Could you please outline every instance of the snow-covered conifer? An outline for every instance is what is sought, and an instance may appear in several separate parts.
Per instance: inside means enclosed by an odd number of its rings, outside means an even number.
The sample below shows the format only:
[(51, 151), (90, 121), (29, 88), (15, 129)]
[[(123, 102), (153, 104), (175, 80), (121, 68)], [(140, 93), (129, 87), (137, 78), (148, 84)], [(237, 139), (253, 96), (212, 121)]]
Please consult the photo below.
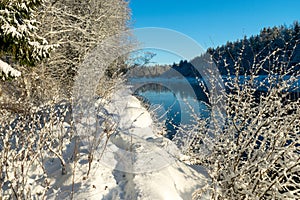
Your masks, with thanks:
[(37, 31), (39, 24), (37, 17), (38, 8), (44, 3), (44, 0), (11, 0), (7, 1), (0, 1), (0, 56), (7, 59), (9, 63), (6, 62), (2, 59), (0, 69), (2, 73), (0, 75), (4, 79), (10, 76), (15, 77), (20, 76), (20, 72), (15, 69), (11, 66), (11, 63), (23, 65), (33, 66), (39, 61), (49, 55), (49, 51), (53, 48), (53, 45), (49, 45), (45, 38), (42, 37), (37, 34)]

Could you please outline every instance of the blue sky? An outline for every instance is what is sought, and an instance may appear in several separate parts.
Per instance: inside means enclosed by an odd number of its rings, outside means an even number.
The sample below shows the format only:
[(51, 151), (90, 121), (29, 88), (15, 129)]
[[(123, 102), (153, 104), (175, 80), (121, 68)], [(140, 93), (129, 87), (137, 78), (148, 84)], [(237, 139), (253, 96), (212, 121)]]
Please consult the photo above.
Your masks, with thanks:
[(209, 47), (213, 47), (224, 44), (228, 41), (234, 41), (244, 37), (258, 34), (263, 27), (272, 27), (276, 25), (290, 25), (296, 20), (300, 21), (300, 0), (238, 0), (151, 0), (130, 0), (130, 6), (132, 13), (132, 24), (133, 28), (153, 27), (158, 27), (172, 29), (187, 35), (195, 40), (205, 49)]

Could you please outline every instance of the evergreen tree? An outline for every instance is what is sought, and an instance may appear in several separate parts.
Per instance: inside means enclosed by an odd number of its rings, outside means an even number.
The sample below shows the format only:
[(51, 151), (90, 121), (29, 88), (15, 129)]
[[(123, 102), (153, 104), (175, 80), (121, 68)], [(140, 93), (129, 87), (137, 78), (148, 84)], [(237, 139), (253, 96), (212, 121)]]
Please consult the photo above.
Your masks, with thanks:
[(37, 62), (49, 55), (49, 51), (53, 48), (53, 45), (49, 45), (45, 38), (39, 36), (36, 32), (38, 28), (38, 22), (36, 18), (37, 13), (37, 9), (44, 3), (44, 0), (5, 0), (0, 2), (0, 59), (6, 58), (6, 61), (0, 60), (0, 76), (2, 79), (6, 79), (9, 77), (17, 77), (21, 75), (19, 71), (10, 66), (11, 63), (22, 65), (30, 66), (34, 66)]

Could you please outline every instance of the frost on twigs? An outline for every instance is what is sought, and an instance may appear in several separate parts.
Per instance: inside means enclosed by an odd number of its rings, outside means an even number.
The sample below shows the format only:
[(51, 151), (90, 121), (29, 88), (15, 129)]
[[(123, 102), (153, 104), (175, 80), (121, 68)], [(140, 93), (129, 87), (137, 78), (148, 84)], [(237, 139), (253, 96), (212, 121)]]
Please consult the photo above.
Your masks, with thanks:
[[(41, 21), (38, 32), (42, 35), (44, 35), (47, 40), (60, 46), (51, 52), (51, 59), (44, 63), (45, 73), (54, 78), (59, 85), (62, 95), (69, 97), (72, 95), (73, 84), (80, 69), (84, 71), (87, 67), (87, 62), (90, 58), (85, 57), (90, 53), (94, 52), (98, 45), (120, 33), (127, 30), (127, 20), (129, 20), (129, 11), (127, 7), (128, 2), (121, 0), (104, 1), (94, 0), (85, 1), (63, 0), (50, 0), (45, 2), (43, 9), (37, 14)], [(124, 45), (124, 43), (113, 43), (112, 46), (107, 46), (103, 51), (96, 50), (97, 55), (88, 62), (102, 59), (98, 57), (105, 57), (120, 45)], [(110, 74), (123, 67), (126, 58), (120, 58), (120, 62), (105, 61), (100, 65), (111, 64)], [(101, 66), (97, 67), (100, 71)], [(115, 56), (113, 53), (110, 57)], [(113, 58), (117, 59), (118, 57)]]
[[(212, 199), (298, 199), (300, 194), (300, 112), (299, 83), (300, 79), (299, 72), (299, 63), (290, 62), (295, 53), (295, 49), (300, 47), (297, 41), (293, 48), (277, 48), (262, 59), (259, 54), (255, 55), (250, 74), (238, 74), (241, 67), (241, 60), (237, 60), (233, 67), (237, 71), (236, 75), (227, 75), (224, 81), (227, 89), (225, 110), (223, 126), (218, 127), (211, 130), (215, 133), (213, 137), (203, 132), (198, 135), (197, 141), (191, 149), (197, 149), (200, 143), (211, 142), (207, 154), (195, 151), (191, 152), (196, 163), (205, 165), (213, 182), (205, 189), (212, 195)], [(195, 199), (200, 198), (204, 191), (195, 192)], [(240, 55), (244, 54), (242, 49)], [(264, 70), (264, 75), (260, 74)]]
[(48, 165), (53, 165), (57, 162), (61, 169), (57, 168), (62, 174), (66, 172), (67, 163), (66, 152), (71, 141), (72, 135), (70, 131), (70, 126), (66, 122), (70, 110), (67, 104), (63, 103), (59, 105), (48, 105), (43, 107), (27, 109), (23, 109), (10, 105), (1, 105), (0, 114), (1, 118), (0, 123), (0, 186), (0, 193), (3, 198), (8, 199), (21, 199), (44, 198), (49, 189), (53, 183), (49, 174), (53, 173)]
[[(0, 1), (0, 46), (1, 72), (10, 75), (19, 75), (14, 68), (22, 72), (22, 76), (13, 81), (0, 81), (0, 198), (9, 199), (44, 199), (51, 194), (60, 195), (71, 200), (82, 180), (82, 174), (88, 171), (85, 163), (86, 159), (91, 164), (93, 160), (92, 152), (87, 154), (76, 137), (72, 119), (71, 96), (75, 76), (80, 67), (84, 67), (83, 62), (87, 54), (106, 38), (120, 32), (125, 29), (128, 12), (125, 1), (110, 1), (98, 3), (98, 1), (49, 0), (45, 1), (39, 0), (10, 0), (8, 1)], [(56, 52), (52, 51), (52, 56), (47, 58), (53, 46), (48, 44), (47, 41), (60, 45)], [(99, 85), (98, 89), (107, 95), (102, 98), (109, 96), (109, 91)], [(117, 49), (117, 45), (103, 50), (107, 55), (112, 48)], [(96, 87), (101, 77), (93, 79)], [(75, 171), (78, 164), (85, 165), (79, 170)], [(86, 77), (85, 82), (89, 79), (94, 77)], [(115, 82), (109, 85), (113, 88)], [(108, 17), (103, 18), (106, 13)], [(28, 65), (37, 67), (31, 68)], [(93, 17), (93, 21), (88, 19)]]

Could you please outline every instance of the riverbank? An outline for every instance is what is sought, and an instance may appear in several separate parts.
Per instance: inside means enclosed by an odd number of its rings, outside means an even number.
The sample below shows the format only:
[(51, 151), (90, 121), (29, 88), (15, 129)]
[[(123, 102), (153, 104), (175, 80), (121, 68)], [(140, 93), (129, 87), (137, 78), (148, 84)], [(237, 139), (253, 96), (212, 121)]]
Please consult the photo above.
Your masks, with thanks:
[[(112, 135), (106, 143), (107, 145), (104, 152), (97, 151), (94, 155), (90, 176), (86, 178), (85, 170), (88, 164), (84, 156), (79, 159), (76, 165), (69, 165), (75, 175), (61, 175), (55, 170), (50, 174), (55, 182), (52, 190), (52, 194), (49, 193), (49, 199), (68, 199), (72, 192), (74, 199), (101, 199), (105, 200), (110, 199), (133, 199), (145, 200), (149, 199), (164, 200), (188, 200), (192, 198), (192, 194), (196, 190), (205, 186), (208, 180), (204, 175), (206, 173), (195, 169), (181, 161), (182, 155), (176, 147), (171, 141), (158, 134), (150, 114), (136, 97), (132, 96), (128, 88), (123, 88), (113, 95), (110, 102), (103, 107), (107, 114), (113, 116), (118, 127), (116, 128), (117, 132)], [(76, 184), (71, 186), (75, 178)], [(51, 166), (54, 170), (55, 166)]]

